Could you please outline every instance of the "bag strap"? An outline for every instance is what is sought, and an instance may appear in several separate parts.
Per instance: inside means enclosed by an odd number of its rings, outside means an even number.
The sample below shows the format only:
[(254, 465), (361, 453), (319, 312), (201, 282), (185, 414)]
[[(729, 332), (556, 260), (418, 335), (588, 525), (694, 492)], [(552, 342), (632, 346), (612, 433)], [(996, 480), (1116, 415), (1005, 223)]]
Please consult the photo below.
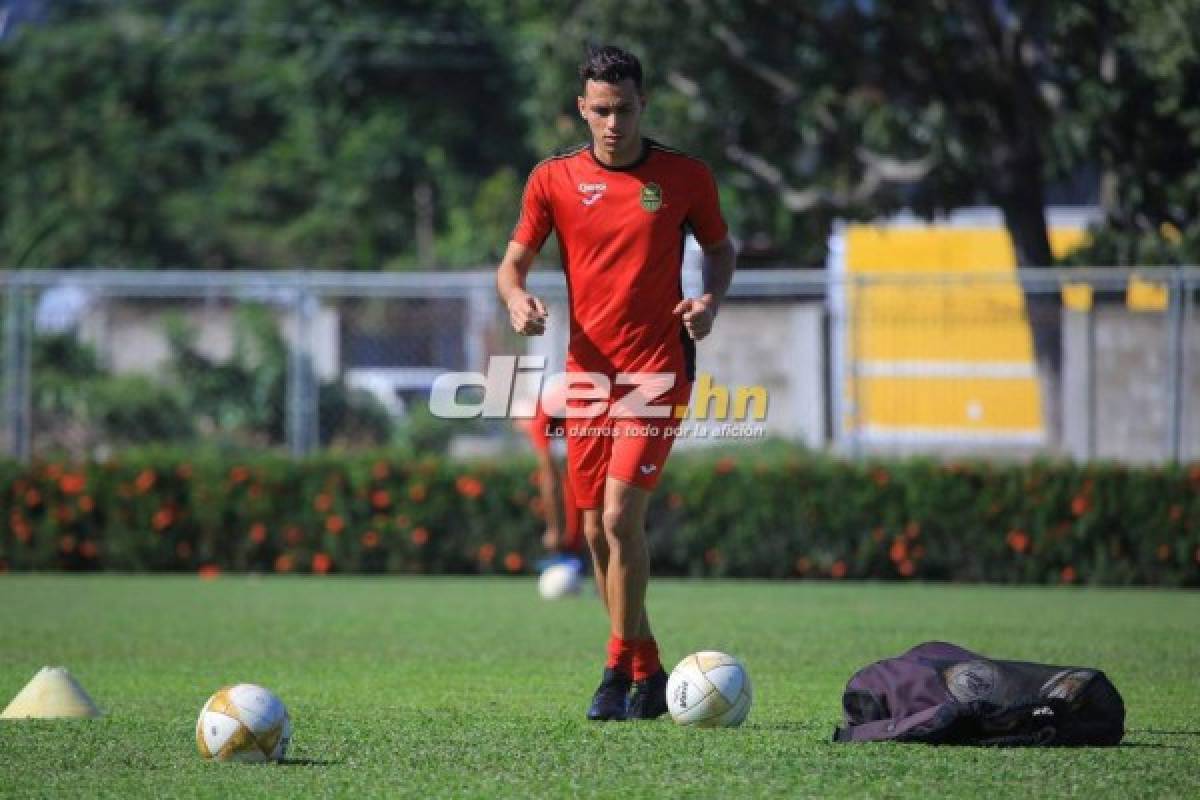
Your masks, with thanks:
[(898, 720), (888, 719), (878, 720), (857, 725), (849, 725), (837, 728), (833, 738), (833, 742), (854, 742), (894, 740), (910, 732), (914, 729), (932, 723), (941, 713), (948, 718), (940, 721), (935, 727), (939, 729), (951, 723), (958, 715), (957, 708), (949, 704), (939, 704)]

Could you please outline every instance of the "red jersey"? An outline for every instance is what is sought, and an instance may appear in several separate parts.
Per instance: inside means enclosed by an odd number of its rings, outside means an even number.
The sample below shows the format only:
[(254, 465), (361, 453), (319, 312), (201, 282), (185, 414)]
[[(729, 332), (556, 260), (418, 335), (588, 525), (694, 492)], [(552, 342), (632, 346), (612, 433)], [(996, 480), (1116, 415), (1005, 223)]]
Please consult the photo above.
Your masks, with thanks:
[(569, 368), (606, 374), (611, 380), (617, 372), (668, 372), (693, 381), (695, 346), (673, 309), (682, 297), (681, 273), (684, 237), (689, 228), (704, 248), (720, 243), (728, 233), (721, 214), (715, 182), (708, 167), (699, 160), (645, 138), (642, 156), (634, 163), (617, 169), (600, 164), (588, 144), (538, 163), (527, 180), (520, 216), (511, 239), (537, 251), (552, 231), (556, 233), (566, 276), (570, 309)]

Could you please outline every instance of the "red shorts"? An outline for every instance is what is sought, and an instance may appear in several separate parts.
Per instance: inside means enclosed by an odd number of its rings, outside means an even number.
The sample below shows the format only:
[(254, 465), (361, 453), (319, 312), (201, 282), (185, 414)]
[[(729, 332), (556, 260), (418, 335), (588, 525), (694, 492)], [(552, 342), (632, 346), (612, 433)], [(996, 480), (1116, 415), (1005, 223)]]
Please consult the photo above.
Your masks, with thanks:
[[(692, 386), (686, 379), (677, 379), (676, 385), (652, 400), (652, 404), (672, 407), (672, 415), (663, 417), (628, 416), (623, 413), (619, 399), (605, 412), (590, 417), (568, 416), (566, 423), (568, 478), (578, 509), (597, 509), (602, 507), (606, 478), (613, 477), (646, 490), (651, 490), (656, 486), (680, 427), (679, 418), (674, 415), (674, 407), (688, 405)], [(622, 396), (622, 387), (616, 387), (613, 394), (618, 398)], [(630, 387), (625, 387), (624, 394), (631, 394)], [(576, 407), (587, 403), (571, 402)]]

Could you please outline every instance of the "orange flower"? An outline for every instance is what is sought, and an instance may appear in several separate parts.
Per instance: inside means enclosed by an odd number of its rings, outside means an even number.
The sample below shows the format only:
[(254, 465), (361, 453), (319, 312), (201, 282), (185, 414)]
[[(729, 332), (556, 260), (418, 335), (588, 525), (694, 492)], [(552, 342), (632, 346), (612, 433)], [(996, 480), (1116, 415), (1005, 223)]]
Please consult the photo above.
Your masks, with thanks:
[(411, 486), (408, 493), (410, 498), (413, 502), (420, 503), (426, 499), (427, 494), (427, 490), (424, 484), (416, 483)]
[(24, 495), (24, 499), (27, 506), (31, 508), (38, 506), (41, 502), (41, 496), (37, 489), (33, 488), (29, 488)]
[(1165, 562), (1169, 560), (1171, 554), (1169, 544), (1163, 543), (1157, 547), (1156, 553), (1159, 560)]
[(921, 530), (921, 524), (916, 521), (910, 521), (906, 526), (904, 532), (905, 537), (909, 540), (914, 540), (919, 537)]
[(833, 579), (841, 579), (845, 577), (848, 571), (846, 565), (843, 561), (839, 560), (833, 563), (830, 569), (830, 574)]
[(872, 480), (880, 487), (886, 487), (890, 482), (890, 475), (884, 468), (877, 468), (872, 471)]
[(82, 493), (86, 487), (86, 481), (83, 475), (71, 473), (66, 473), (59, 480), (59, 487), (63, 494), (68, 495), (74, 495)]
[(16, 515), (14, 515), (10, 526), (16, 539), (23, 544), (28, 544), (32, 537), (32, 529), (24, 519)]
[(800, 575), (804, 575), (808, 573), (811, 568), (811, 562), (809, 558), (805, 557), (799, 557), (795, 563), (795, 571)]
[(523, 567), (524, 561), (521, 555), (515, 552), (509, 552), (504, 559), (504, 567), (510, 572), (519, 572)]
[(907, 559), (908, 553), (906, 540), (900, 537), (896, 537), (893, 542), (889, 550), (889, 558), (895, 564)]
[(1074, 515), (1078, 517), (1082, 516), (1090, 510), (1091, 504), (1089, 497), (1082, 493), (1075, 496), (1071, 503), (1071, 510)]
[(345, 522), (340, 516), (332, 515), (325, 520), (325, 529), (331, 534), (336, 536), (341, 534), (345, 527)]
[(63, 473), (63, 470), (62, 466), (56, 463), (50, 463), (45, 465), (44, 472), (45, 477), (52, 481), (58, 480)]
[(482, 495), (484, 490), (483, 484), (474, 477), (463, 475), (456, 480), (456, 489), (460, 495), (469, 499), (476, 499)]
[(733, 472), (736, 468), (736, 462), (731, 457), (723, 457), (716, 462), (714, 466), (715, 473), (719, 475), (725, 475)]
[(179, 478), (186, 481), (190, 479), (193, 475), (193, 468), (189, 463), (185, 462), (178, 465), (176, 469), (176, 473)]
[(99, 550), (97, 544), (91, 540), (86, 539), (79, 544), (79, 554), (84, 558), (90, 560), (95, 559), (98, 555)]
[(374, 508), (382, 510), (388, 508), (391, 504), (390, 494), (386, 491), (381, 489), (373, 492), (371, 496), (371, 502)]
[(684, 499), (682, 495), (676, 492), (672, 492), (668, 494), (667, 502), (670, 509), (680, 509), (684, 504)]
[(496, 549), (494, 545), (490, 543), (486, 543), (480, 546), (478, 553), (479, 560), (486, 563), (490, 563), (495, 558)]
[(203, 580), (213, 580), (219, 577), (221, 573), (221, 569), (218, 565), (211, 563), (200, 566), (197, 572), (198, 576)]
[(332, 498), (327, 493), (321, 493), (316, 496), (314, 500), (314, 509), (319, 513), (327, 513), (332, 507)]
[(242, 483), (248, 479), (250, 475), (250, 471), (246, 466), (240, 465), (236, 465), (230, 469), (229, 476), (230, 483), (237, 484)]
[(292, 557), (287, 554), (281, 554), (275, 559), (274, 566), (275, 571), (279, 573), (290, 573), (294, 567), (294, 563)]
[(312, 555), (311, 568), (314, 573), (322, 575), (327, 574), (332, 568), (333, 563), (331, 558), (327, 553), (319, 552)]
[(77, 542), (75, 537), (71, 535), (63, 535), (59, 541), (59, 550), (65, 554), (69, 554), (75, 551)]
[(915, 570), (914, 562), (908, 559), (903, 559), (897, 566), (898, 573), (904, 577), (910, 577), (914, 574)]
[(162, 532), (171, 526), (175, 520), (175, 516), (174, 512), (170, 507), (164, 506), (155, 513), (152, 518), (152, 525), (155, 531)]
[(157, 477), (154, 471), (150, 469), (144, 469), (138, 475), (135, 480), (134, 485), (138, 492), (144, 494), (151, 490), (156, 483)]
[(429, 540), (429, 532), (423, 527), (418, 527), (413, 529), (411, 536), (411, 540), (415, 546), (424, 546)]
[(259, 521), (250, 526), (249, 533), (249, 537), (252, 542), (256, 544), (262, 544), (267, 539), (267, 529), (265, 525)]
[(189, 559), (192, 555), (193, 551), (191, 544), (185, 540), (177, 542), (176, 549), (176, 554), (178, 558), (185, 560)]
[(95, 506), (94, 501), (89, 495), (83, 495), (78, 500), (78, 506), (80, 510), (85, 513), (91, 513), (94, 509)]
[(1076, 570), (1070, 565), (1067, 566), (1063, 567), (1060, 574), (1060, 579), (1062, 583), (1069, 584), (1076, 582), (1077, 575)]
[(1015, 529), (1008, 532), (1005, 538), (1007, 544), (1015, 553), (1024, 554), (1028, 550), (1030, 539), (1026, 533), (1020, 530)]
[(389, 475), (389, 467), (386, 461), (381, 460), (376, 462), (372, 467), (372, 477), (376, 480), (385, 480)]
[(374, 549), (379, 545), (380, 539), (379, 535), (374, 530), (369, 530), (361, 536), (361, 541), (364, 548), (369, 550)]
[(303, 532), (297, 525), (291, 525), (284, 529), (284, 536), (286, 543), (290, 546), (297, 546), (303, 539)]

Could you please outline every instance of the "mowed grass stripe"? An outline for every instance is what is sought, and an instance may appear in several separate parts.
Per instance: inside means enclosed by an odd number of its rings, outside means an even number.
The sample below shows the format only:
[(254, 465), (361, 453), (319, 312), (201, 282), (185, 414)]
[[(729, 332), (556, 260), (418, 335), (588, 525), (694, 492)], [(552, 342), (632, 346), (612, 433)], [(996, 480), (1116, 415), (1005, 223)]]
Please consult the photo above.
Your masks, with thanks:
[[(734, 731), (687, 731), (668, 722), (592, 725), (582, 715), (601, 667), (607, 624), (593, 595), (549, 603), (538, 598), (532, 579), (296, 578), (87, 577), (10, 575), (0, 579), (0, 702), (8, 701), (42, 665), (67, 665), (107, 713), (101, 721), (0, 723), (0, 796), (398, 796), (445, 797), (877, 796), (949, 794), (965, 796), (1194, 796), (1200, 793), (1200, 594), (1188, 592), (902, 585), (655, 581), (651, 588), (650, 609), (668, 666), (695, 649), (723, 649), (744, 659), (754, 681), (756, 701), (745, 728)], [(840, 691), (855, 668), (938, 637), (996, 656), (1101, 667), (1112, 677), (1128, 703), (1128, 746), (1113, 749), (1039, 750), (832, 745), (828, 739), (839, 718)], [(290, 707), (296, 728), (291, 765), (261, 768), (203, 763), (194, 750), (193, 725), (200, 706), (216, 687), (239, 681), (256, 681), (276, 691)]]

